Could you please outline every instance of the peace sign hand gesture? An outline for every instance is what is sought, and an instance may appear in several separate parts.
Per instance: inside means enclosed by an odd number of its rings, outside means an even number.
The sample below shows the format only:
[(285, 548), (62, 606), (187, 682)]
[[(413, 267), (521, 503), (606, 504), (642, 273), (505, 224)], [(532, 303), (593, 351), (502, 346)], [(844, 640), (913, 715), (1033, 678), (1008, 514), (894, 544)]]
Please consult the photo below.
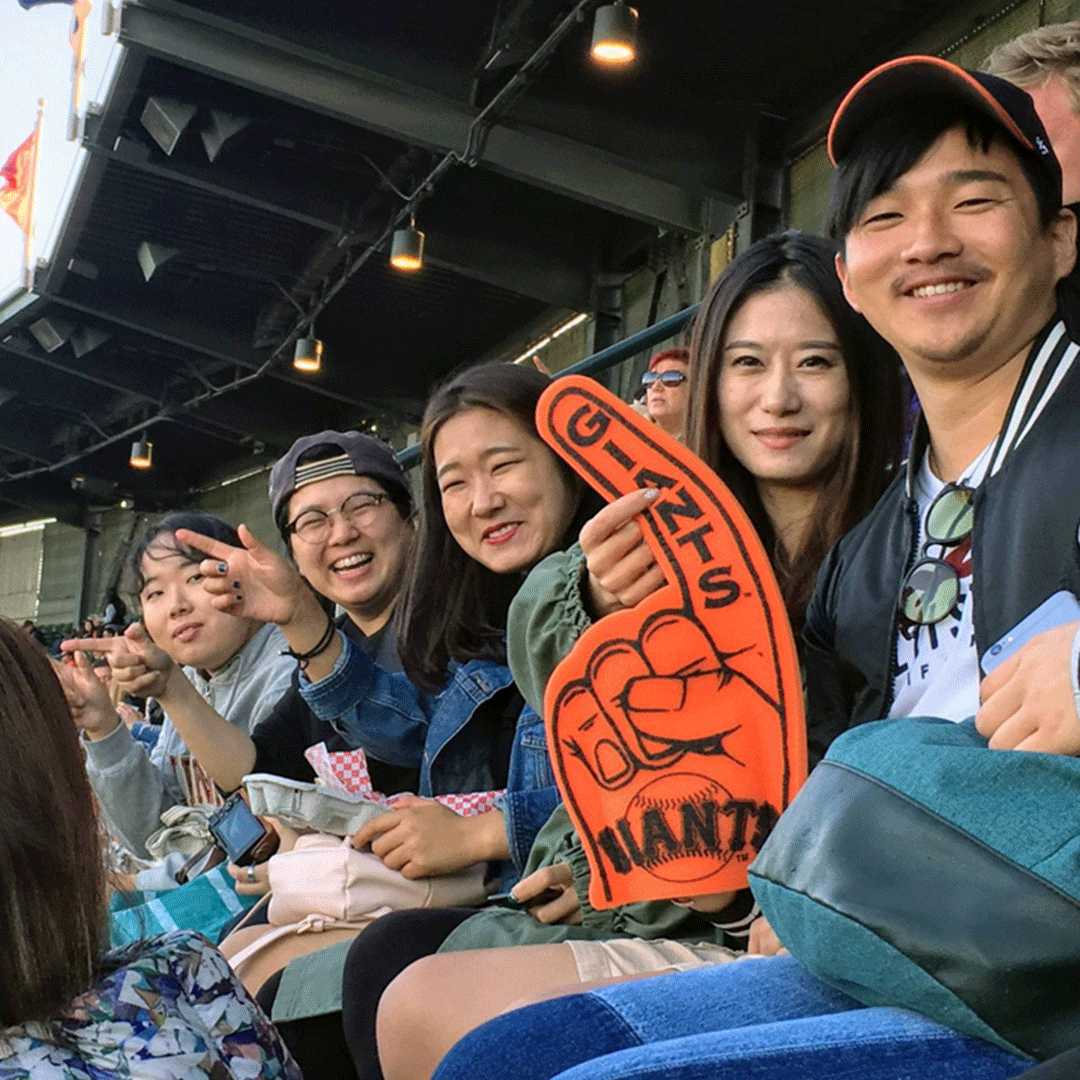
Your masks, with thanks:
[[(590, 901), (597, 909), (640, 900), (684, 897), (745, 887), (746, 866), (806, 775), (806, 742), (798, 661), (787, 615), (769, 561), (744, 511), (720, 480), (695, 456), (589, 379), (574, 377), (557, 380), (542, 396), (536, 417), (540, 433), (592, 486), (627, 510), (640, 498), (638, 522), (656, 567), (642, 566), (622, 594), (597, 580), (619, 603), (585, 632), (551, 677), (544, 697), (549, 743), (563, 798), (586, 847), (592, 871)], [(644, 599), (620, 611), (636, 590)], [(615, 516), (615, 503), (600, 513)], [(640, 488), (657, 494), (631, 495)]]
[(204, 553), (207, 557), (200, 565), (204, 587), (211, 596), (211, 603), (220, 610), (236, 616), (283, 625), (292, 622), (305, 603), (314, 600), (310, 590), (296, 569), (259, 539), (243, 524), (237, 529), (243, 548), (238, 548), (206, 536), (184, 529), (177, 530), (177, 540)]

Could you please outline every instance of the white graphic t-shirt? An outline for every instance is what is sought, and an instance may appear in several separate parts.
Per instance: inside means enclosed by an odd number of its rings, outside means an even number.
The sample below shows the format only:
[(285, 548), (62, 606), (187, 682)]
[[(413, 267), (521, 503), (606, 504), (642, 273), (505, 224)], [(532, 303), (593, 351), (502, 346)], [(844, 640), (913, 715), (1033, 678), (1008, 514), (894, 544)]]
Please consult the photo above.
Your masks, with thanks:
[[(901, 619), (896, 644), (896, 664), (890, 717), (933, 716), (958, 722), (974, 715), (978, 708), (980, 674), (972, 614), (972, 582), (971, 539), (969, 535), (960, 543), (950, 547), (931, 545), (926, 556), (939, 558), (953, 566), (959, 576), (959, 595), (952, 613), (937, 624), (913, 625)], [(934, 500), (946, 485), (934, 475), (929, 465), (926, 454), (916, 477), (913, 492), (919, 508), (919, 546), (925, 541), (927, 512)], [(965, 472), (960, 481), (972, 487), (978, 486), (989, 462), (993, 442)]]

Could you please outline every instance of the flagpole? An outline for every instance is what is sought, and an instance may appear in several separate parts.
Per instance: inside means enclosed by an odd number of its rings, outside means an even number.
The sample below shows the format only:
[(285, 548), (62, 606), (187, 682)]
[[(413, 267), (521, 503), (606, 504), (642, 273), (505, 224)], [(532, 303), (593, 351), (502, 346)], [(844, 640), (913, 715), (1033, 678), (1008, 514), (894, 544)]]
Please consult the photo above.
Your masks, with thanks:
[(70, 39), (73, 49), (72, 92), (67, 125), (67, 141), (76, 141), (79, 137), (79, 105), (84, 68), (85, 44), (85, 26), (91, 7), (89, 0), (75, 0), (72, 6), (73, 18), (75, 22), (75, 29)]
[(33, 277), (31, 265), (35, 202), (43, 113), (45, 102), (43, 98), (38, 101), (38, 109), (34, 137), (34, 144), (27, 209), (27, 216), (24, 243), (24, 284), (27, 289), (33, 288)]

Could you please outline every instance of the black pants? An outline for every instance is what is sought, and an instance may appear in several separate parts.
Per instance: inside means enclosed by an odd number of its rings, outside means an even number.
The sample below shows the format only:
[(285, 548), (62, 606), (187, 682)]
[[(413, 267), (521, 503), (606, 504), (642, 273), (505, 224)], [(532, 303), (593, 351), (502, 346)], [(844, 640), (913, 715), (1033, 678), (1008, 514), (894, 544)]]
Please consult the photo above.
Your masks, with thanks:
[[(383, 1080), (377, 1054), (375, 1021), (380, 998), (393, 979), (414, 961), (434, 953), (454, 928), (477, 911), (473, 909), (420, 909), (384, 915), (357, 936), (349, 951), (343, 975), (343, 1011), (274, 1024), (298, 1064), (305, 1080)], [(280, 972), (268, 979), (257, 995), (258, 1004), (270, 1016), (281, 979)]]
[[(378, 1004), (383, 993), (396, 976), (418, 959), (433, 954), (457, 926), (476, 913), (474, 909), (451, 908), (447, 909), (421, 909), (391, 913), (379, 919), (357, 937), (350, 948), (344, 971), (342, 1025), (357, 1080), (383, 1080), (377, 1053), (375, 1022)], [(304, 1069), (305, 1080), (319, 1080)]]
[[(291, 1021), (279, 1022), (275, 1025), (283, 1041), (297, 1062), (305, 1080), (355, 1080), (351, 1060), (342, 1030), (341, 1013), (328, 1014)], [(270, 1016), (280, 983), (282, 973), (278, 972), (265, 982), (256, 996), (257, 1003)]]

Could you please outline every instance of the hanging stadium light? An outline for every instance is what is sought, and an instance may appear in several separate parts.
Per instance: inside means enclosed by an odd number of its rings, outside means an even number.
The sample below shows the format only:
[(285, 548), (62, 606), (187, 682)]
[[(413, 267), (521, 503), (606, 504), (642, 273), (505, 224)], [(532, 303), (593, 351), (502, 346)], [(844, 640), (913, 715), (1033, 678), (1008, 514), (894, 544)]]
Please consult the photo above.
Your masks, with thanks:
[(295, 370), (309, 374), (319, 373), (321, 367), (321, 361), (323, 349), (323, 342), (314, 336), (300, 337), (295, 344), (293, 366)]
[(148, 440), (145, 431), (140, 439), (132, 443), (131, 452), (128, 463), (135, 469), (146, 470), (152, 467), (152, 460), (153, 444)]
[(598, 8), (595, 14), (590, 55), (594, 61), (607, 65), (620, 66), (633, 62), (637, 54), (637, 38), (638, 12), (621, 0)]
[(424, 233), (416, 228), (415, 218), (413, 216), (409, 226), (396, 229), (393, 235), (390, 259), (390, 264), (396, 269), (407, 272), (419, 271), (423, 265)]

